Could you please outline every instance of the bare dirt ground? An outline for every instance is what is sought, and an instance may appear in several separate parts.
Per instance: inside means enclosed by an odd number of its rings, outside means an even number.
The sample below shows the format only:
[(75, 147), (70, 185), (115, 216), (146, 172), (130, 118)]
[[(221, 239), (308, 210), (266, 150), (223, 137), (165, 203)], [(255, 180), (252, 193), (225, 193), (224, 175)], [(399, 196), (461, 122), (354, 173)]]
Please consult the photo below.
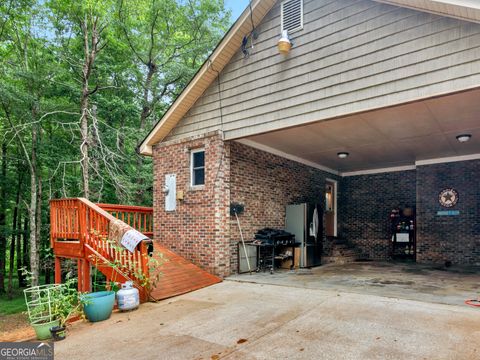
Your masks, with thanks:
[(33, 328), (29, 325), (26, 314), (19, 313), (18, 314), (4, 315), (0, 316), (0, 341), (16, 341), (28, 339), (33, 338), (35, 335)]

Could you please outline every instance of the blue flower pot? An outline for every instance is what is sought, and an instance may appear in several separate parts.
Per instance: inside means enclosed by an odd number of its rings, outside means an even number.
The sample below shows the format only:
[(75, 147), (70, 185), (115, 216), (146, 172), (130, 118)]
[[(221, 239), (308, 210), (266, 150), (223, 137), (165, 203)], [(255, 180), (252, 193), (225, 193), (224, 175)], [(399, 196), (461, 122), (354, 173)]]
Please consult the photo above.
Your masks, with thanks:
[(92, 322), (96, 322), (105, 320), (109, 318), (112, 312), (114, 306), (115, 296), (115, 291), (101, 291), (99, 292), (95, 292), (83, 295), (81, 297), (84, 312), (88, 320)]

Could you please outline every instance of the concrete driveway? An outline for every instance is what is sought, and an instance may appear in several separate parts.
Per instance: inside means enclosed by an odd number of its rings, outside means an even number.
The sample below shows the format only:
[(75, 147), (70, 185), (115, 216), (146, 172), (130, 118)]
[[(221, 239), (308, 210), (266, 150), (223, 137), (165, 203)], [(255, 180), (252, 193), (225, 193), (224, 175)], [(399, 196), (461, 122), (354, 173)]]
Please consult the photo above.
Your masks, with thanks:
[(231, 280), (314, 289), (350, 292), (421, 301), (426, 302), (456, 305), (463, 305), (465, 300), (478, 297), (480, 292), (480, 267), (462, 267), (454, 266), (446, 268), (445, 266), (399, 262), (356, 262), (341, 265), (331, 264), (308, 269), (300, 269), (295, 271), (277, 270), (272, 275), (268, 272), (235, 275), (228, 278)]
[(82, 322), (73, 325), (66, 340), (55, 344), (56, 359), (129, 359), (370, 359), (480, 359), (480, 310), (465, 306), (439, 304), (391, 298), (374, 295), (349, 293), (330, 290), (308, 289), (289, 286), (246, 283), (227, 280), (222, 283), (201, 290), (158, 303), (144, 304), (138, 310), (127, 313), (114, 313), (109, 320), (99, 323)]

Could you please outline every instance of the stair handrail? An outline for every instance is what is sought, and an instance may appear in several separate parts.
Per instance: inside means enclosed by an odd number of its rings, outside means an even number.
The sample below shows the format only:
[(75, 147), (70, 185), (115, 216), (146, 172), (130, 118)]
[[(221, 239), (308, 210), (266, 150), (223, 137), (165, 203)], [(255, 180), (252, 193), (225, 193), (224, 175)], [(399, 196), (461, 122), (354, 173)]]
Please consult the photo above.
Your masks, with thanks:
[[(84, 198), (69, 198), (61, 199), (51, 200), (51, 220), (52, 218), (51, 245), (53, 249), (56, 244), (56, 240), (60, 238), (64, 239), (74, 235), (79, 239), (75, 246), (79, 246), (83, 249), (88, 248), (90, 253), (94, 253), (96, 257), (106, 263), (120, 263), (122, 267), (122, 274), (124, 278), (133, 280), (139, 287), (143, 286), (144, 280), (149, 277), (148, 252), (148, 241), (142, 241), (132, 254), (128, 251), (118, 251), (119, 246), (112, 244), (112, 239), (108, 239), (111, 223), (118, 220), (111, 214), (99, 206)], [(112, 272), (119, 273), (120, 269), (112, 268)], [(95, 261), (91, 259), (84, 259), (91, 263)], [(68, 211), (59, 211), (62, 207)], [(144, 278), (138, 278), (139, 274)], [(86, 253), (84, 249), (81, 253)], [(134, 228), (127, 224), (130, 228)]]

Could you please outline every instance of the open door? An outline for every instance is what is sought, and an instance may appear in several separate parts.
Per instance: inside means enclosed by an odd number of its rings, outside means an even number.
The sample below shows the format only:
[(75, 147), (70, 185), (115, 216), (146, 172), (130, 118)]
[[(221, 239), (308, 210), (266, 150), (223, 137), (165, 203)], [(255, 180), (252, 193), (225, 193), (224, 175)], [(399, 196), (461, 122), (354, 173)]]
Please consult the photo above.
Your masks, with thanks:
[(326, 180), (325, 197), (325, 216), (326, 226), (325, 230), (326, 236), (330, 236), (335, 237), (337, 236), (337, 194), (338, 182), (333, 180)]

